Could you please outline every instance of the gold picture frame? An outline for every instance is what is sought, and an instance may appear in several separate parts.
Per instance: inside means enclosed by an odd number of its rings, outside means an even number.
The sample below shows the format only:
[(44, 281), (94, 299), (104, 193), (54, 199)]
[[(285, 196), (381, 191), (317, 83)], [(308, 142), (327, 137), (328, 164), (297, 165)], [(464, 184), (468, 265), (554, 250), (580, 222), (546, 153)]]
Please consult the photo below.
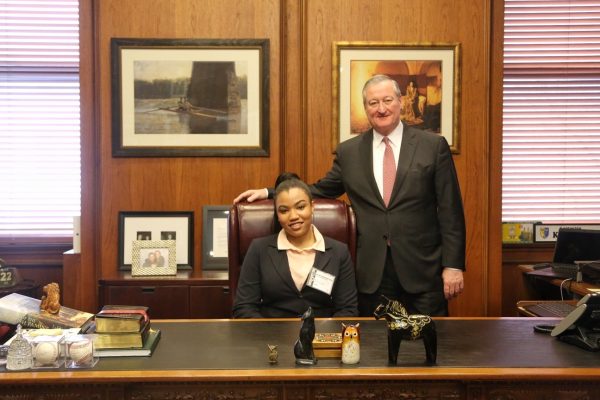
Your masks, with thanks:
[(132, 242), (132, 268), (131, 272), (132, 276), (168, 276), (177, 274), (176, 251), (176, 245), (175, 240), (136, 240)]
[(447, 140), (453, 154), (459, 153), (460, 57), (460, 45), (456, 43), (424, 44), (408, 44), (388, 42), (334, 42), (332, 50), (333, 70), (333, 127), (332, 144), (334, 149), (340, 143), (371, 128), (363, 108), (362, 91), (365, 82), (375, 74), (385, 74), (398, 81), (402, 94), (402, 110), (401, 119), (405, 124), (440, 134)]

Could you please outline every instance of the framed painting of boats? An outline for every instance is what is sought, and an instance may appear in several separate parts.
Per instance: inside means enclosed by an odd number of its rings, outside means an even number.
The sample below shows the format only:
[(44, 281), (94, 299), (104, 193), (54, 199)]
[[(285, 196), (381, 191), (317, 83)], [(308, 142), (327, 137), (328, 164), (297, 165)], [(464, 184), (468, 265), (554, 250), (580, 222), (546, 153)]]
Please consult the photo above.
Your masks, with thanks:
[(269, 39), (157, 39), (113, 38), (111, 42), (112, 94), (112, 153), (114, 157), (175, 157), (198, 156), (218, 157), (223, 156), (269, 156)]

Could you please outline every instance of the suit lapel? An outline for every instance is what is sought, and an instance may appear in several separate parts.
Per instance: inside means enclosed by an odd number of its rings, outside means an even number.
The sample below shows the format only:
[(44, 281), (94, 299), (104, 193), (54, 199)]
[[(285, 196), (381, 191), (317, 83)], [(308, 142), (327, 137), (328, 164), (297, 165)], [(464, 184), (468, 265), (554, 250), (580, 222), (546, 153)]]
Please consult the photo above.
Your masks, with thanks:
[(385, 205), (375, 179), (373, 168), (373, 131), (371, 128), (369, 131), (361, 135), (360, 150), (360, 166), (362, 171), (364, 171), (365, 175), (372, 193), (375, 195), (373, 200), (377, 202), (381, 207), (385, 209)]
[[(330, 253), (326, 252), (316, 251), (315, 259), (314, 263), (314, 267), (322, 271), (326, 271), (326, 269), (329, 263), (331, 258)], [(326, 244), (326, 249), (328, 249), (327, 242)]]
[[(272, 266), (280, 277), (283, 282), (295, 292), (299, 292), (298, 291), (292, 277), (286, 252), (278, 250), (275, 242), (275, 244), (268, 247), (269, 256), (272, 262)], [(315, 268), (322, 271), (326, 271), (331, 259), (330, 252), (326, 252), (316, 251), (314, 265)], [(326, 250), (330, 248), (326, 240), (325, 245)]]
[(286, 252), (278, 250), (275, 238), (275, 243), (268, 247), (269, 256), (272, 262), (272, 266), (281, 279), (289, 288), (295, 292), (299, 292), (298, 291), (291, 275), (289, 264)]
[(397, 199), (397, 195), (407, 174), (415, 154), (416, 146), (416, 136), (413, 130), (405, 125), (404, 128), (396, 176), (390, 202), (390, 206), (393, 206)]

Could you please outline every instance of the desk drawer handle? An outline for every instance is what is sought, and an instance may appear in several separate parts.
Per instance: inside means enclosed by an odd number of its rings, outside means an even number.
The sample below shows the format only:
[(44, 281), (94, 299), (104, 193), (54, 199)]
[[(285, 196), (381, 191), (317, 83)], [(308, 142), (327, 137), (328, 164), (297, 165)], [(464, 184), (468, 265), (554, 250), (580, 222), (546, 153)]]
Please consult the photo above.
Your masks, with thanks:
[(141, 289), (142, 293), (154, 293), (155, 291), (155, 287), (142, 287)]

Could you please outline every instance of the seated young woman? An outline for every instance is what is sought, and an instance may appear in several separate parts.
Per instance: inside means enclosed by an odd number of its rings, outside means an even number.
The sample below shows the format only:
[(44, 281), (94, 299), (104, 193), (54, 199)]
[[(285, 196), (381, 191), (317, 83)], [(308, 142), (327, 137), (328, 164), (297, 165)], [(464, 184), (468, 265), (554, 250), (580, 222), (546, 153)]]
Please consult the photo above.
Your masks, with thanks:
[(277, 185), (274, 197), (276, 216), (282, 228), (277, 234), (255, 239), (251, 244), (243, 262), (233, 309), (233, 318), (270, 318), (299, 317), (311, 306), (316, 317), (358, 316), (356, 283), (352, 261), (346, 244), (322, 235), (312, 223), (313, 203), (309, 188), (304, 182), (288, 174), (287, 178)]

